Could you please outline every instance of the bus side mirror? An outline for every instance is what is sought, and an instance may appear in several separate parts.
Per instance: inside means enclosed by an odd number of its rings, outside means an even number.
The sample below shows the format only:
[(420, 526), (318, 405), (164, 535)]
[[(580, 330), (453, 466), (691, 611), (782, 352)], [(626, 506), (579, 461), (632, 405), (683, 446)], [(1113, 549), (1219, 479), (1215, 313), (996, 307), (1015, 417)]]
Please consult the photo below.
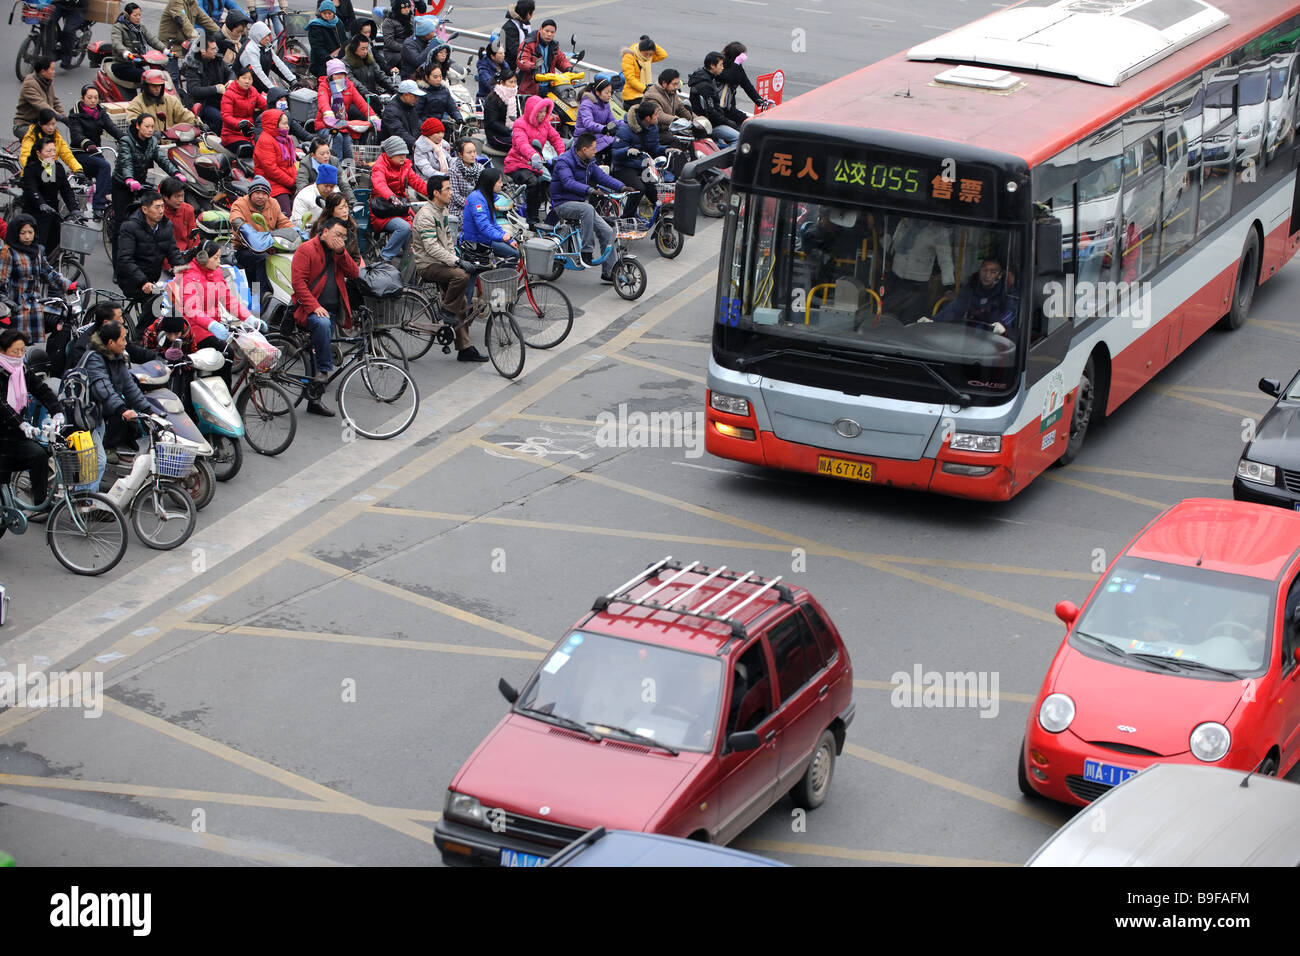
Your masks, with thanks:
[(1062, 252), (1063, 232), (1060, 220), (1055, 218), (1038, 220), (1035, 224), (1035, 269), (1037, 275), (1055, 275), (1062, 272)]
[(683, 236), (693, 236), (695, 233), (702, 188), (700, 180), (678, 180), (673, 207), (674, 225)]

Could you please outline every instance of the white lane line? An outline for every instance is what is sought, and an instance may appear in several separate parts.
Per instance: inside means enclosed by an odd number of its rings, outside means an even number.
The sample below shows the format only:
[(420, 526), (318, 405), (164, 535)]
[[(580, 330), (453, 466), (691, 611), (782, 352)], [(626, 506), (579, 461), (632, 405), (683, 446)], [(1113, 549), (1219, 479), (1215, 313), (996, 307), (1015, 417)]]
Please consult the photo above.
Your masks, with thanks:
[(861, 19), (874, 22), (887, 23), (895, 23), (897, 20), (866, 16), (862, 16)]
[(812, 8), (793, 8), (799, 12), (803, 12), (826, 15), (831, 15), (831, 11), (823, 10)]
[(768, 4), (759, 0), (730, 0), (734, 3), (740, 3), (750, 5), (766, 6)]

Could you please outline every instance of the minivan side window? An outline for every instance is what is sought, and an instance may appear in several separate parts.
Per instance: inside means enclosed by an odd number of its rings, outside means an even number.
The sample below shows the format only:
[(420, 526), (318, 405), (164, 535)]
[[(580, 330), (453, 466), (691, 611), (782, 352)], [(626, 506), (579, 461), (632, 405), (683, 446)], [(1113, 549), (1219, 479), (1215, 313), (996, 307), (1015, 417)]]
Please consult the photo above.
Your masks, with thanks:
[(828, 628), (821, 616), (811, 605), (802, 605), (801, 610), (807, 619), (817, 650), (818, 670), (823, 666), (827, 665), (834, 659), (836, 652), (835, 645)]
[(735, 666), (732, 691), (728, 712), (727, 733), (754, 730), (771, 714), (771, 683), (761, 639), (753, 643), (740, 657)]
[(772, 650), (782, 704), (790, 700), (820, 667), (815, 659), (816, 649), (806, 619), (797, 610), (773, 626), (768, 635), (769, 644)]

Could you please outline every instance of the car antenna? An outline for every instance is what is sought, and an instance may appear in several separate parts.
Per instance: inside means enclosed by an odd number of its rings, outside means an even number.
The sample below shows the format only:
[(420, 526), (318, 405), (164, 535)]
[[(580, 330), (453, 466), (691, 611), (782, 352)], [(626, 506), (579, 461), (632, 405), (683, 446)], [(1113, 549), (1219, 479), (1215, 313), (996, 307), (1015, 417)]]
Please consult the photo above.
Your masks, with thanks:
[(1266, 756), (1247, 773), (1243, 779), (1240, 785), (1241, 788), (1248, 789), (1250, 777), (1254, 775), (1268, 758)]

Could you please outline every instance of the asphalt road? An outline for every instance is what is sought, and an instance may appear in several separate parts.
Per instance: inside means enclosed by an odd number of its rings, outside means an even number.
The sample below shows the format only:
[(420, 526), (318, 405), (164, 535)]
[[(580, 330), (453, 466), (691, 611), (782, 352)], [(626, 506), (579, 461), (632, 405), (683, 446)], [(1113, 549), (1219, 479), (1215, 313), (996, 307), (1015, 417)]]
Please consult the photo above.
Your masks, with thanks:
[[(1292, 374), (1300, 347), (1300, 269), (1293, 264), (1259, 290), (1249, 324), (1234, 334), (1207, 334), (1091, 437), (1077, 464), (1050, 473), (1008, 504), (976, 504), (750, 468), (678, 448), (601, 448), (595, 418), (619, 410), (700, 412), (720, 230), (713, 223), (669, 263), (641, 244), (651, 288), (630, 307), (588, 273), (561, 280), (584, 313), (557, 354), (530, 352), (523, 377), (507, 384), (487, 366), (468, 369), (434, 353), (412, 366), (425, 403), (411, 432), (390, 443), (344, 442), (337, 422), (302, 421), (296, 444), (280, 459), (253, 457), (203, 514), (194, 539), (178, 552), (155, 554), (133, 543), (123, 564), (104, 580), (77, 579), (58, 568), (39, 534), (0, 542), (0, 575), (14, 600), (0, 640), (1, 668), (43, 663), (105, 675), (104, 714), (90, 721), (70, 708), (0, 712), (0, 845), (26, 864), (433, 864), (432, 831), (448, 780), (504, 711), (496, 678), (519, 684), (593, 599), (663, 554), (795, 576), (822, 601), (846, 639), (855, 667), (857, 714), (827, 802), (800, 829), (782, 800), (735, 844), (801, 865), (1020, 864), (1072, 811), (1021, 798), (1012, 768), (1032, 699), (1063, 633), (1051, 610), (1057, 599), (1083, 600), (1103, 564), (1157, 511), (1186, 496), (1229, 497), (1243, 424), (1269, 407), (1255, 380)], [(916, 4), (905, 15), (880, 3), (816, 2), (794, 9), (749, 2), (663, 3), (651, 31), (671, 53), (742, 23), (755, 73), (774, 65), (814, 85), (986, 10), (978, 3)], [(890, 678), (921, 670), (986, 672), (999, 680), (995, 708), (895, 708)], [(600, 0), (545, 11), (580, 23), (590, 59), (648, 29), (626, 24), (633, 4)], [(809, 55), (794, 60), (784, 39), (807, 19)], [(13, 33), (0, 38), (0, 63), (17, 48)], [(468, 5), (458, 4), (456, 22), (475, 26)]]

